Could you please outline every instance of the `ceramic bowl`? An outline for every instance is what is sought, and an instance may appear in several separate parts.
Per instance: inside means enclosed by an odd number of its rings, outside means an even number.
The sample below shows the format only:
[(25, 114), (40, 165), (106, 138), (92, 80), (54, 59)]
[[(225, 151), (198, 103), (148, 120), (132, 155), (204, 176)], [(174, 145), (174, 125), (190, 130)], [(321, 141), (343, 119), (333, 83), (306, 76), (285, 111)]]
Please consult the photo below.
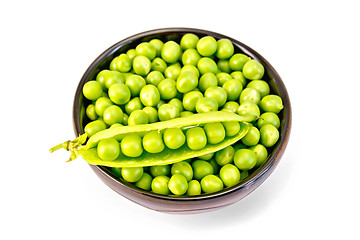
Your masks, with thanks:
[(284, 107), (279, 116), (281, 120), (280, 135), (280, 139), (269, 154), (268, 160), (261, 166), (254, 171), (243, 181), (237, 185), (212, 194), (201, 195), (193, 197), (181, 196), (177, 197), (160, 195), (147, 191), (138, 188), (134, 185), (123, 180), (115, 177), (107, 167), (90, 165), (92, 169), (101, 180), (112, 189), (126, 198), (145, 207), (153, 210), (167, 213), (182, 214), (188, 214), (199, 213), (213, 210), (230, 205), (244, 198), (253, 191), (268, 178), (277, 166), (284, 152), (287, 145), (290, 133), (291, 123), (291, 107), (289, 97), (285, 86), (279, 75), (267, 60), (254, 50), (237, 40), (221, 34), (206, 30), (187, 28), (166, 28), (147, 31), (129, 37), (115, 44), (102, 53), (88, 68), (81, 79), (75, 94), (73, 109), (73, 119), (75, 135), (77, 136), (84, 132), (83, 127), (89, 121), (86, 117), (85, 110), (85, 106), (90, 103), (82, 96), (82, 87), (87, 81), (95, 79), (97, 74), (104, 69), (108, 69), (110, 63), (113, 58), (142, 42), (157, 38), (163, 41), (172, 40), (179, 41), (184, 34), (189, 33), (194, 33), (200, 37), (208, 35), (214, 37), (215, 39), (226, 38), (233, 42), (235, 53), (243, 53), (261, 62), (265, 68), (265, 73), (263, 79), (269, 83), (272, 92), (280, 96), (283, 100)]

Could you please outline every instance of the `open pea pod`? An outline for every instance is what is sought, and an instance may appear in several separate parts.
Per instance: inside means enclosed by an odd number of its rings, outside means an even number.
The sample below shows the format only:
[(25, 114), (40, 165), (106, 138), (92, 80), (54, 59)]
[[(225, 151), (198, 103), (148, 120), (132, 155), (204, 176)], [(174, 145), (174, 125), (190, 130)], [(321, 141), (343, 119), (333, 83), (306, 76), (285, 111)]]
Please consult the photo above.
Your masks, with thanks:
[[(138, 167), (170, 164), (210, 153), (215, 152), (235, 143), (245, 136), (249, 128), (247, 121), (249, 121), (248, 117), (244, 117), (230, 112), (210, 112), (208, 113), (201, 113), (182, 118), (178, 118), (167, 121), (141, 125), (118, 127), (104, 130), (95, 134), (88, 139), (85, 145), (79, 144), (79, 139), (84, 140), (83, 135), (73, 141), (69, 141), (65, 142), (63, 147), (67, 150), (72, 152), (72, 161), (79, 155), (90, 164), (111, 167)], [(168, 128), (178, 128), (185, 129), (203, 125), (207, 123), (218, 122), (232, 122), (237, 120), (240, 125), (240, 131), (235, 135), (231, 137), (227, 137), (221, 142), (217, 144), (207, 144), (203, 149), (197, 150), (192, 150), (185, 144), (181, 147), (175, 150), (166, 148), (161, 153), (149, 153), (145, 151), (140, 156), (135, 158), (126, 156), (121, 154), (114, 160), (110, 161), (102, 160), (97, 153), (97, 145), (100, 140), (108, 138), (114, 138), (120, 141), (125, 136), (129, 134), (137, 134), (142, 137), (148, 132), (155, 130), (161, 132)], [(58, 149), (62, 147), (61, 143), (58, 148), (54, 147)]]

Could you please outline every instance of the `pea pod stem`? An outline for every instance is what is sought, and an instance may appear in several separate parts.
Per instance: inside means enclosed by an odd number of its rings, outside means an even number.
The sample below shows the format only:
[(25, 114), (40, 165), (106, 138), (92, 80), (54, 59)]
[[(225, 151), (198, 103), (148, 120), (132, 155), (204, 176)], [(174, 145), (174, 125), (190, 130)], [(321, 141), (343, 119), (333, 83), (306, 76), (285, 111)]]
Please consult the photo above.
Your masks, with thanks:
[(69, 140), (65, 142), (64, 142), (53, 147), (49, 149), (50, 154), (51, 153), (55, 151), (63, 148), (64, 149), (68, 151), (68, 149), (69, 151), (68, 146), (70, 142), (70, 140)]
[(60, 149), (64, 149), (71, 152), (71, 156), (69, 160), (67, 161), (71, 161), (76, 159), (79, 155), (77, 149), (83, 145), (87, 139), (87, 135), (86, 133), (82, 135), (72, 141), (69, 140), (59, 144), (49, 149), (50, 154), (51, 153)]

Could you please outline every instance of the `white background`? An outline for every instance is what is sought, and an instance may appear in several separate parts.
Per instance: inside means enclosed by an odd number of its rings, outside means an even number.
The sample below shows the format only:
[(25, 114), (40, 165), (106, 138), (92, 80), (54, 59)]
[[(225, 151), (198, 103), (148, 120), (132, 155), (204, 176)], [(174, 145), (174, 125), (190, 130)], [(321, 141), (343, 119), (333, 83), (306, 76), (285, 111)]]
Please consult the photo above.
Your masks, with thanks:
[[(360, 63), (359, 6), (356, 1), (185, 1), (72, 1), (2, 1), (0, 5), (0, 69), (0, 115), (1, 166), (0, 175), (0, 239), (123, 239), (127, 236), (136, 239), (227, 239), (231, 236), (237, 239), (359, 239), (359, 217), (360, 213), (359, 180), (360, 155), (359, 150), (359, 75)], [(293, 109), (293, 124), (289, 144), (277, 169), (257, 190), (236, 204), (213, 212), (195, 215), (169, 215), (149, 210), (125, 199), (102, 183), (82, 159), (65, 164), (70, 153), (63, 151), (49, 154), (49, 147), (74, 137), (72, 122), (72, 101), (78, 82), (90, 63), (108, 47), (129, 36), (143, 31), (164, 27), (192, 27), (215, 31), (235, 38), (256, 50), (275, 67), (288, 89)]]

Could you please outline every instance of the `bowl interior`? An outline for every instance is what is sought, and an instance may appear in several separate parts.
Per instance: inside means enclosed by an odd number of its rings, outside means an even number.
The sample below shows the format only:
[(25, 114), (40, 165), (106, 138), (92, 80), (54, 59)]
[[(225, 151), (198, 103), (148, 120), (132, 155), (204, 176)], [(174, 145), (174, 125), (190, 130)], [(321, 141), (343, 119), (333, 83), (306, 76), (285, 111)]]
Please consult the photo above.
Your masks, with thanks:
[(276, 145), (271, 148), (268, 159), (263, 165), (250, 172), (248, 177), (243, 181), (237, 185), (213, 194), (206, 194), (194, 197), (180, 196), (165, 196), (156, 194), (134, 187), (134, 185), (123, 180), (116, 178), (107, 167), (96, 166), (101, 172), (123, 187), (128, 188), (141, 194), (145, 194), (151, 197), (164, 199), (185, 201), (188, 200), (212, 198), (243, 189), (248, 189), (255, 182), (263, 178), (266, 172), (269, 174), (274, 170), (280, 159), (287, 144), (290, 132), (291, 118), (291, 109), (289, 97), (286, 89), (280, 77), (273, 67), (262, 56), (252, 49), (244, 44), (230, 37), (214, 32), (204, 30), (188, 28), (168, 28), (153, 30), (137, 34), (127, 38), (115, 44), (102, 53), (89, 67), (82, 77), (75, 94), (73, 112), (74, 128), (76, 135), (84, 133), (84, 127), (89, 121), (85, 113), (86, 107), (90, 102), (82, 96), (82, 87), (87, 81), (96, 79), (97, 74), (102, 70), (109, 68), (109, 65), (113, 58), (128, 50), (136, 47), (139, 43), (156, 38), (165, 41), (171, 40), (179, 42), (182, 36), (187, 33), (194, 33), (200, 37), (208, 35), (212, 36), (216, 39), (226, 38), (233, 42), (235, 53), (243, 53), (261, 62), (264, 66), (266, 70), (263, 79), (269, 83), (272, 93), (279, 95), (283, 99), (284, 109), (280, 112), (279, 117), (281, 121), (280, 138)]

